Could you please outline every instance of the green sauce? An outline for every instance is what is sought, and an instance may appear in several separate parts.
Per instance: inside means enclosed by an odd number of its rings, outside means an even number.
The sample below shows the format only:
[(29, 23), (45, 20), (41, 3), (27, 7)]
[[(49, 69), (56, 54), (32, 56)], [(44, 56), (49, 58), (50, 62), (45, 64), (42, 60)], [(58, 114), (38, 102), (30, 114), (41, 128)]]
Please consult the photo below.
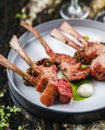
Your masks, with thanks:
[(83, 80), (71, 82), (72, 81), (68, 80), (72, 88), (73, 92), (73, 100), (78, 101), (86, 99), (86, 97), (79, 96), (77, 93), (77, 90), (79, 86), (85, 83), (89, 83), (89, 79), (88, 78)]
[(74, 81), (70, 81), (64, 73), (62, 73), (62, 77), (66, 78), (70, 84), (72, 88), (73, 92), (73, 100), (78, 101), (83, 100), (89, 97), (83, 97), (77, 94), (77, 90), (79, 86), (85, 83), (89, 83), (90, 82), (90, 78), (82, 79), (84, 80)]

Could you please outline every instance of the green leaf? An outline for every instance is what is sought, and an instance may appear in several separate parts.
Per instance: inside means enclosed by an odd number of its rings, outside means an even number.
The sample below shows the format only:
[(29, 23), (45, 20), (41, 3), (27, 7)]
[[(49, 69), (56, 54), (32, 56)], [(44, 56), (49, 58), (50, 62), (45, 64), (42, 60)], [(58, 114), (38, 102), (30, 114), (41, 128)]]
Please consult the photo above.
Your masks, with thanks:
[(11, 116), (11, 113), (7, 113), (6, 116), (9, 117)]
[(83, 64), (82, 64), (81, 68), (84, 69), (88, 66)]
[(22, 14), (18, 13), (16, 15), (17, 19), (18, 18), (22, 17)]
[(89, 36), (84, 36), (84, 39), (87, 41), (90, 39)]
[(4, 92), (1, 92), (0, 95), (0, 97), (4, 97)]
[(24, 14), (17, 13), (16, 16), (16, 18), (21, 18), (25, 19), (27, 16), (28, 15)]

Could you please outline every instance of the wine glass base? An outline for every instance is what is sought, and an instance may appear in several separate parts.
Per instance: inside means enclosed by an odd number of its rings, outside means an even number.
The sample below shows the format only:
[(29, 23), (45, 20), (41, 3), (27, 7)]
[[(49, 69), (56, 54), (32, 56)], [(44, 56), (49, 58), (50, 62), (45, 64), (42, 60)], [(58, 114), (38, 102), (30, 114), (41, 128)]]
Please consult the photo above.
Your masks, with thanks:
[(84, 4), (80, 3), (79, 5), (81, 9), (81, 12), (77, 12), (79, 11), (73, 13), (73, 11), (70, 12), (69, 8), (70, 4), (68, 3), (66, 4), (65, 4), (61, 7), (60, 12), (61, 17), (67, 20), (67, 19), (74, 18), (86, 19), (88, 17), (89, 13), (89, 8)]
[(96, 15), (95, 20), (105, 23), (105, 10), (104, 10), (100, 12)]

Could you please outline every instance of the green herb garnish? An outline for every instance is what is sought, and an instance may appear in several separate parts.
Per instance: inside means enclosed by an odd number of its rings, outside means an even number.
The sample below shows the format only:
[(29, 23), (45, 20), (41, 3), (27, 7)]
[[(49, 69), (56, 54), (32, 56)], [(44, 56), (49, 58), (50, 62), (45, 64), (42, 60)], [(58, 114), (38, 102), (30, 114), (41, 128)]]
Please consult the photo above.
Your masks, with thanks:
[(84, 39), (87, 41), (89, 41), (90, 38), (88, 36), (84, 36)]
[(87, 65), (83, 64), (82, 64), (81, 68), (84, 69), (87, 67)]

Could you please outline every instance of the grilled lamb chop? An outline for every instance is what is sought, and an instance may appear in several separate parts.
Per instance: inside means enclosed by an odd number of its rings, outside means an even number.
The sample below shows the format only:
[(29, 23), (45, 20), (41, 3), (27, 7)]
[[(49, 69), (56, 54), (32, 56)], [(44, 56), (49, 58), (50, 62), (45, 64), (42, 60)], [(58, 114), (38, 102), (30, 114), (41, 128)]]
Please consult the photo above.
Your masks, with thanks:
[[(60, 64), (61, 71), (62, 69), (64, 73), (71, 81), (73, 81), (83, 79), (85, 79), (88, 75), (90, 71), (90, 69), (91, 68), (87, 67), (84, 69), (83, 70), (81, 66), (83, 65), (79, 62), (80, 63), (71, 64), (68, 62), (64, 62)], [(84, 50), (82, 48), (82, 45), (81, 47), (78, 45), (73, 41), (67, 37), (62, 33), (58, 30), (57, 29), (53, 29), (50, 35), (55, 38), (61, 41), (66, 44), (70, 45), (70, 46), (79, 51), (80, 51)]]
[[(41, 42), (45, 49), (48, 55), (49, 54), (52, 61), (53, 59), (53, 61), (58, 63), (58, 64), (63, 64), (64, 61), (67, 65), (68, 66), (68, 64), (75, 64), (74, 65), (74, 67), (76, 62), (75, 58), (73, 58), (67, 55), (63, 54), (54, 53), (47, 44), (37, 31), (29, 25), (27, 24), (23, 24), (23, 26), (33, 33)], [(89, 67), (88, 69), (86, 68), (86, 73), (88, 74), (83, 73), (84, 70), (85, 72), (85, 68), (81, 73), (78, 73), (82, 75), (80, 76), (82, 80), (83, 78), (84, 80), (84, 76), (87, 77), (89, 72)], [(66, 72), (71, 70), (71, 68), (72, 70), (71, 65), (68, 67), (70, 68), (67, 67), (67, 69), (65, 64)], [(76, 79), (76, 77), (74, 77), (74, 80), (72, 76), (72, 78), (70, 76), (67, 78), (71, 78), (70, 80), (72, 81), (77, 80), (79, 79), (80, 80), (79, 78)], [(62, 69), (61, 65), (59, 65), (60, 69), (62, 70)], [(73, 71), (72, 71), (69, 73), (73, 72), (73, 74), (72, 75), (76, 76), (75, 75)], [(66, 74), (68, 73), (63, 72)], [(80, 69), (81, 71), (81, 68)], [(63, 70), (64, 72), (64, 69)]]
[[(67, 44), (77, 50), (83, 57), (83, 58), (89, 62), (90, 62), (90, 68), (91, 74), (96, 80), (100, 80), (104, 81), (105, 80), (104, 76), (105, 72), (104, 66), (105, 67), (104, 61), (105, 51), (105, 46), (103, 44), (99, 43), (90, 42), (86, 41), (84, 42), (85, 39), (82, 39), (84, 38), (73, 29), (72, 29), (71, 25), (69, 28), (69, 25), (66, 23), (64, 23), (61, 27), (62, 30), (73, 35), (75, 35), (76, 39), (77, 37), (79, 41), (81, 40), (83, 46), (77, 46), (75, 42), (74, 42), (62, 33), (59, 30), (55, 29), (51, 32), (51, 36), (55, 37), (56, 39), (60, 40), (66, 44)], [(69, 31), (67, 30), (65, 29), (69, 29)]]
[(60, 68), (62, 69), (65, 76), (67, 76), (67, 77), (70, 81), (74, 81), (84, 79), (89, 75), (90, 71), (90, 67), (87, 67), (83, 69), (82, 66), (83, 65), (79, 62), (74, 64), (68, 64), (70, 63), (67, 64), (66, 62), (62, 62), (64, 63), (60, 64)]
[(0, 54), (0, 65), (1, 65), (13, 71), (22, 77), (27, 81), (29, 82), (34, 86), (36, 86), (37, 80), (38, 79), (34, 77), (32, 76), (31, 76), (28, 74), (24, 72), (20, 69), (10, 62), (3, 56)]
[(42, 92), (44, 89), (49, 79), (55, 78), (57, 75), (57, 69), (55, 65), (49, 66), (51, 67), (46, 67), (42, 65), (39, 65), (39, 66), (29, 58), (29, 57), (24, 51), (21, 47), (19, 43), (18, 44), (18, 40), (16, 36), (13, 36), (13, 37), (10, 42), (10, 46), (17, 51), (18, 54), (29, 64), (34, 71), (34, 72), (38, 74), (39, 75), (36, 75), (38, 83), (37, 81), (36, 86), (36, 90)]
[[(14, 36), (11, 41), (10, 43), (11, 47), (17, 51), (21, 57), (27, 61), (28, 63), (29, 61), (29, 65), (33, 65), (31, 66), (32, 68), (34, 63), (35, 64), (35, 65), (39, 70), (40, 73), (39, 74), (37, 77), (37, 81), (35, 85), (36, 85), (36, 90), (42, 92), (42, 94), (41, 99), (40, 99), (43, 104), (47, 106), (52, 105), (52, 103), (53, 103), (57, 93), (59, 93), (60, 96), (58, 97), (61, 97), (62, 91), (59, 89), (53, 86), (52, 83), (59, 80), (59, 81), (62, 79), (58, 79), (57, 76), (57, 69), (55, 65), (53, 63), (50, 67), (46, 67), (44, 63), (44, 65), (42, 64), (41, 66), (41, 63), (45, 62), (43, 60), (38, 63), (40, 65), (38, 66), (32, 61), (31, 60), (26, 54), (19, 44), (16, 36)], [(67, 95), (69, 92), (68, 90), (68, 93), (64, 95), (64, 93), (62, 98), (60, 98), (60, 102), (62, 103), (66, 103), (70, 102), (71, 96), (71, 95), (72, 94)], [(70, 87), (69, 83), (67, 86), (63, 86), (65, 85), (62, 86), (64, 87), (63, 90), (65, 90), (65, 91), (70, 89), (71, 90)], [(65, 84), (67, 84), (67, 81), (63, 80), (63, 84), (67, 85)], [(45, 96), (50, 96), (50, 99), (46, 99), (48, 98)], [(35, 67), (32, 69), (36, 70)], [(49, 93), (53, 95), (52, 96), (50, 95), (49, 94)], [(58, 88), (58, 83), (57, 86)], [(70, 94), (71, 92), (70, 90)], [(27, 60), (28, 59), (30, 60)], [(47, 102), (49, 103), (46, 103)]]
[(61, 64), (59, 63), (66, 61), (64, 62), (68, 62), (75, 63), (76, 61), (76, 59), (71, 57), (71, 56), (64, 54), (54, 53), (52, 49), (48, 46), (46, 42), (36, 30), (36, 29), (31, 26), (27, 24), (23, 24), (22, 26), (24, 27), (36, 36), (40, 41), (44, 47), (46, 51), (46, 52), (49, 56), (51, 61), (56, 62), (54, 63)]
[(75, 43), (75, 42), (66, 36), (61, 32), (57, 29), (55, 29), (57, 28), (53, 29), (50, 35), (55, 38), (59, 40), (73, 48), (77, 50), (79, 54), (81, 54), (83, 58), (84, 58), (87, 63), (91, 61), (91, 59), (94, 59), (92, 58), (97, 56), (96, 51), (94, 47), (92, 47), (92, 44), (88, 47), (89, 46), (85, 47), (83, 46)]
[[(89, 62), (93, 61), (91, 60), (93, 59), (99, 55), (104, 52), (105, 54), (105, 45), (102, 44), (97, 42), (92, 42), (86, 41), (84, 37), (79, 34), (71, 25), (66, 22), (65, 22), (61, 25), (60, 29), (65, 32), (73, 36), (79, 41), (81, 41), (79, 42), (83, 45), (83, 49), (82, 47), (80, 51), (79, 49), (79, 53), (83, 56), (83, 58)], [(68, 41), (68, 38), (67, 39)]]

